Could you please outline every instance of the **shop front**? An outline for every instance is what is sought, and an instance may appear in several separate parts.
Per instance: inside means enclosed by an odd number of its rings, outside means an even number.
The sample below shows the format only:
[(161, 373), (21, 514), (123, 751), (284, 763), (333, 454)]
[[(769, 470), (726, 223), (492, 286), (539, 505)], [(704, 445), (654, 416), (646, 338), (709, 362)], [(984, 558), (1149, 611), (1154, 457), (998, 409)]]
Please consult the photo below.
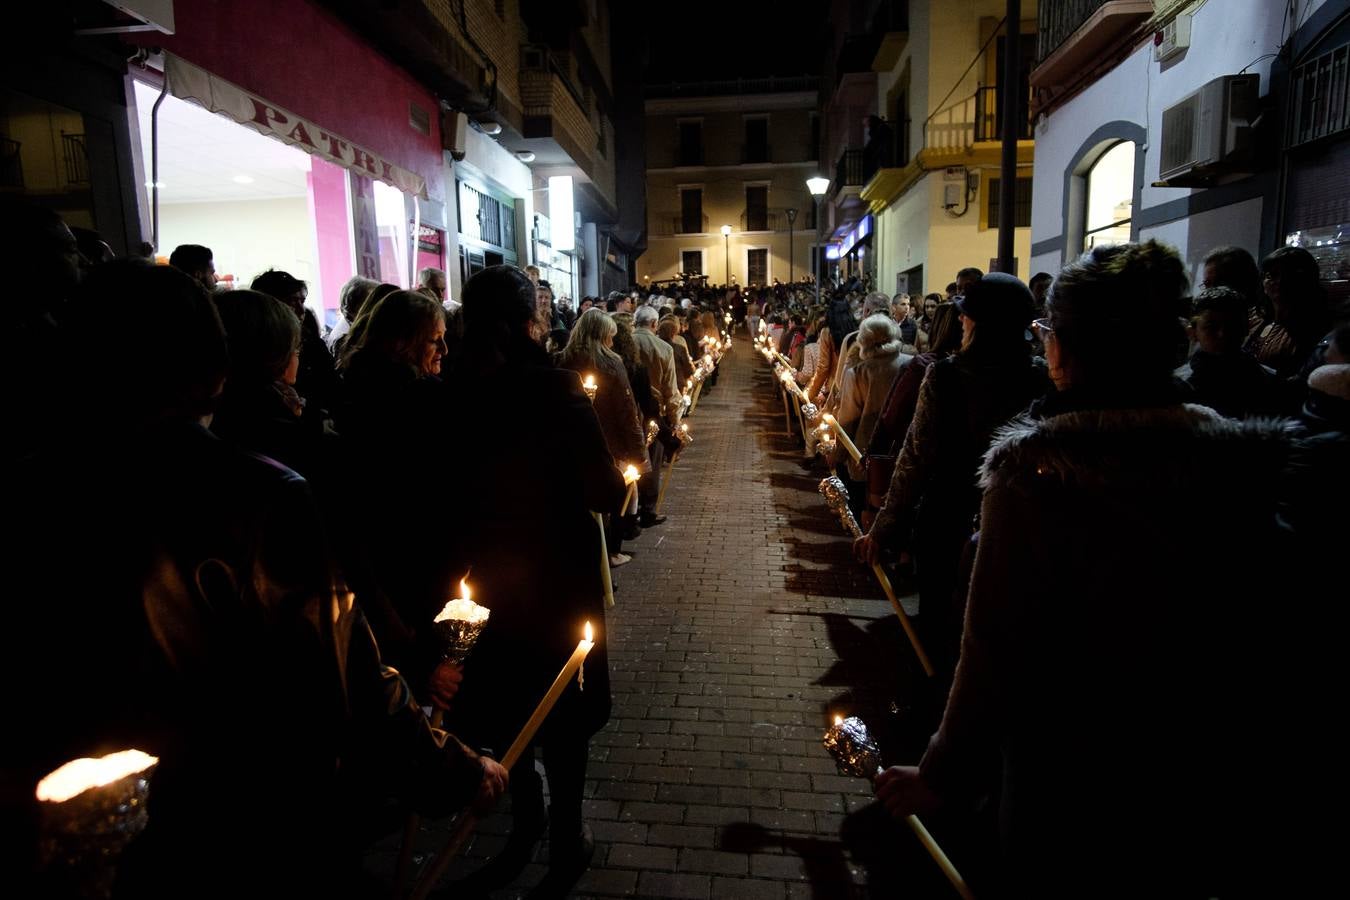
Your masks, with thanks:
[[(213, 249), (217, 271), (226, 284), (245, 288), (255, 275), (270, 268), (283, 269), (309, 283), (309, 302), (323, 322), (334, 323), (341, 285), (354, 274), (410, 288), (420, 268), (445, 268), (446, 211), (440, 130), (435, 97), (316, 4), (298, 3), (276, 8), (260, 0), (222, 0), (192, 18), (178, 34), (155, 41), (165, 49), (161, 64), (135, 72), (134, 118), (140, 138), (143, 197), (157, 253), (166, 257), (179, 243), (203, 244)], [(270, 27), (260, 33), (242, 26), (265, 20)], [(300, 60), (333, 60), (333, 65), (313, 66)]]

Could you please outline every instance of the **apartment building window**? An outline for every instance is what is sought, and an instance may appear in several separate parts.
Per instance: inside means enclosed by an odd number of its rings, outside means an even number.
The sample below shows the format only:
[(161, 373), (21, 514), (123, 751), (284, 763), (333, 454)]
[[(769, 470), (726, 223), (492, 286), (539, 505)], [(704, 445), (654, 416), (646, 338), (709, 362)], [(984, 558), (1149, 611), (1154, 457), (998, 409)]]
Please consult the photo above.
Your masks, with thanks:
[(698, 166), (703, 164), (703, 144), (702, 123), (697, 121), (678, 122), (678, 165), (685, 166)]
[(1132, 206), (1135, 188), (1134, 184), (1136, 147), (1133, 142), (1122, 141), (1105, 152), (1087, 172), (1085, 178), (1087, 185), (1083, 250), (1088, 250), (1097, 245), (1125, 243), (1131, 240)]
[(768, 219), (768, 186), (746, 186), (745, 191), (746, 206), (745, 215), (745, 231), (765, 231), (769, 230)]
[(768, 281), (768, 248), (753, 248), (747, 250), (747, 282), (753, 285), (765, 285)]
[(768, 118), (763, 115), (744, 119), (745, 141), (743, 151), (743, 163), (764, 163), (769, 161), (768, 126)]
[[(1030, 178), (1016, 178), (1015, 191), (1014, 227), (1020, 228), (1031, 227), (1032, 182)], [(1000, 220), (1001, 178), (991, 178), (988, 183), (987, 198), (987, 223), (989, 228), (997, 228)]]
[(703, 250), (683, 250), (681, 253), (681, 271), (686, 275), (703, 275)]
[(681, 233), (700, 233), (706, 230), (703, 223), (702, 188), (686, 188), (681, 190)]

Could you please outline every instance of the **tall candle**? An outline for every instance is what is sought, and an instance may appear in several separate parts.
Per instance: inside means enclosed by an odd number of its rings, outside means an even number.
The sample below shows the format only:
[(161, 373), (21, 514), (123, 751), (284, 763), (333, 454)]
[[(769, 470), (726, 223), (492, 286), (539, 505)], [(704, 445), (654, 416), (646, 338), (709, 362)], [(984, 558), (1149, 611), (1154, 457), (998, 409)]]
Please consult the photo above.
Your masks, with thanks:
[(627, 488), (622, 506), (620, 512), (621, 515), (626, 515), (629, 508), (636, 496), (637, 484), (640, 478), (640, 473), (634, 464), (629, 464), (623, 471), (623, 476)]
[(580, 671), (586, 657), (594, 646), (592, 626), (587, 621), (584, 631), (584, 635), (525, 725), (519, 733), (502, 760), (502, 765), (508, 770), (512, 768), (532, 740), (565, 689), (570, 679)]
[(861, 462), (861, 454), (857, 447), (845, 431), (841, 428), (833, 415), (828, 412), (821, 417), (824, 421), (833, 427), (838, 440), (849, 454), (853, 458), (855, 462)]

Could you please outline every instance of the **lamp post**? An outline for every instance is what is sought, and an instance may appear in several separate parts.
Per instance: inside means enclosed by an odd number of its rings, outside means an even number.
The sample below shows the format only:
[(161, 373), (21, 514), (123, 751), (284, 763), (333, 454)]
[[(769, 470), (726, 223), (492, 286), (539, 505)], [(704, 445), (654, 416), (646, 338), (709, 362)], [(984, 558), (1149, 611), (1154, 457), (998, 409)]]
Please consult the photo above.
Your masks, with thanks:
[(729, 271), (729, 235), (732, 229), (730, 225), (723, 225), (720, 230), (724, 237), (725, 281), (728, 285), (730, 284)]
[(793, 256), (794, 223), (798, 212), (796, 208), (787, 208), (785, 211), (787, 219), (789, 223), (789, 286), (793, 281), (793, 265), (794, 261)]
[[(819, 224), (821, 201), (829, 186), (829, 179), (821, 176), (816, 176), (806, 180), (808, 190), (815, 199), (816, 209), (816, 224), (817, 236), (819, 239)], [(819, 240), (817, 240), (817, 246), (812, 265), (815, 270), (816, 290), (816, 305), (820, 304), (820, 279)]]

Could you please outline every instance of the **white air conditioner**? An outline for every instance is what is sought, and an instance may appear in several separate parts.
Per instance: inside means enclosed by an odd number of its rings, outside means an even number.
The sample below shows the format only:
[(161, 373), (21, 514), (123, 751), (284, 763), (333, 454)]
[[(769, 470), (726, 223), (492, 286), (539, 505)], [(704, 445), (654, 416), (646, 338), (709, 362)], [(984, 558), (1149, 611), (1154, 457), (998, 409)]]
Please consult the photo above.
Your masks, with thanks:
[(1183, 13), (1177, 15), (1154, 33), (1154, 61), (1165, 62), (1188, 48), (1191, 42), (1191, 34), (1192, 14)]
[(1176, 104), (1164, 109), (1162, 117), (1160, 165), (1161, 186), (1200, 186), (1216, 175), (1228, 173), (1225, 164), (1251, 148), (1253, 126), (1259, 115), (1259, 76), (1255, 74), (1223, 76), (1211, 81)]

